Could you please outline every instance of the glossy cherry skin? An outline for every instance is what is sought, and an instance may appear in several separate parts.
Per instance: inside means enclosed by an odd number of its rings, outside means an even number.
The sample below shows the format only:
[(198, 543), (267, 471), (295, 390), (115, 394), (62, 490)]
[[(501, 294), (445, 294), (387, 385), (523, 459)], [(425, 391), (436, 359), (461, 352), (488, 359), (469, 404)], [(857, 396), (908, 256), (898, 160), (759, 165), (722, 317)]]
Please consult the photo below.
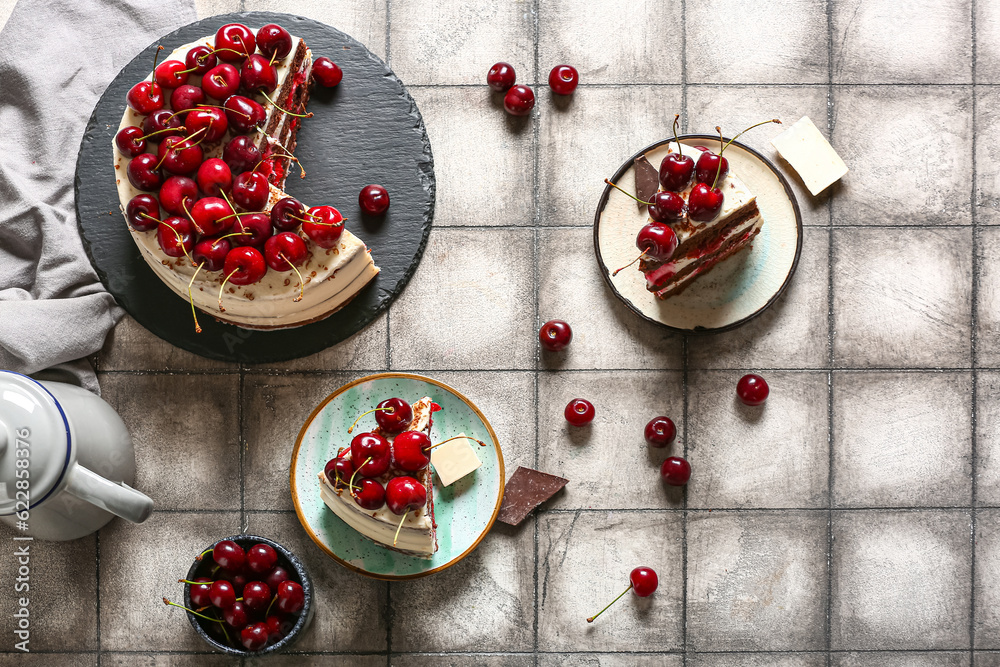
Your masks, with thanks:
[(346, 485), (354, 471), (353, 463), (350, 459), (339, 456), (328, 461), (324, 468), (324, 473), (327, 479), (334, 488), (340, 488)]
[(539, 341), (543, 348), (549, 351), (556, 352), (563, 350), (569, 345), (572, 339), (572, 331), (570, 325), (564, 321), (560, 320), (551, 320), (542, 325), (539, 331)]
[(652, 205), (648, 206), (649, 217), (658, 222), (666, 222), (679, 220), (683, 219), (686, 211), (684, 199), (678, 194), (670, 191), (661, 191), (656, 193), (652, 199)]
[(290, 231), (298, 228), (302, 223), (305, 218), (306, 212), (305, 206), (295, 199), (291, 197), (285, 197), (274, 204), (270, 212), (271, 220), (274, 227), (282, 231)]
[(592, 422), (595, 416), (595, 411), (594, 407), (589, 401), (579, 398), (575, 398), (568, 403), (564, 411), (564, 416), (569, 423), (574, 426), (583, 426)]
[(569, 95), (574, 92), (579, 82), (579, 76), (577, 70), (571, 66), (567, 65), (558, 65), (551, 70), (549, 75), (548, 82), (551, 89), (554, 93), (561, 95)]
[(212, 605), (221, 609), (224, 609), (232, 605), (236, 600), (236, 593), (231, 582), (220, 579), (213, 582), (210, 589), (209, 596)]
[[(388, 441), (382, 436), (369, 432), (359, 434), (353, 438), (350, 447), (352, 460), (357, 469), (358, 474), (364, 477), (378, 477), (387, 471), (391, 462), (391, 449)], [(372, 459), (365, 463), (368, 458)]]
[(245, 552), (243, 548), (231, 540), (222, 540), (214, 546), (212, 552), (214, 562), (226, 570), (233, 571), (238, 571), (245, 565)]
[(535, 104), (535, 97), (533, 92), (530, 88), (518, 84), (510, 88), (505, 95), (504, 100), (504, 107), (506, 111), (512, 115), (519, 116), (524, 116), (528, 115)]
[(321, 57), (314, 60), (312, 72), (313, 77), (321, 86), (329, 88), (337, 86), (342, 81), (343, 75), (342, 69), (327, 57)]
[(300, 584), (292, 581), (285, 581), (278, 585), (276, 592), (277, 599), (275, 605), (280, 611), (291, 614), (297, 613), (303, 608), (305, 603), (304, 590)]
[(162, 182), (162, 177), (160, 171), (156, 168), (159, 161), (158, 156), (150, 153), (142, 153), (131, 160), (128, 165), (126, 170), (128, 178), (131, 184), (139, 190), (154, 191), (158, 189)]
[(267, 24), (258, 30), (256, 37), (256, 44), (261, 53), (269, 59), (273, 58), (277, 61), (281, 61), (290, 53), (293, 43), (290, 34), (282, 27), (275, 24)]
[(692, 157), (678, 153), (669, 153), (661, 162), (659, 170), (659, 180), (662, 187), (666, 190), (674, 192), (679, 192), (685, 189), (691, 181), (694, 172), (695, 164)]
[(233, 181), (230, 167), (220, 158), (210, 158), (202, 163), (197, 172), (197, 188), (207, 196), (218, 197), (224, 192), (228, 193), (232, 190)]
[(688, 215), (693, 220), (703, 222), (712, 220), (717, 216), (723, 205), (724, 197), (722, 190), (717, 187), (713, 188), (705, 183), (697, 183), (692, 189), (688, 198)]
[(236, 601), (231, 605), (223, 610), (223, 618), (228, 626), (239, 631), (246, 626), (249, 621), (248, 609), (248, 605), (241, 601)]
[(160, 142), (169, 136), (183, 136), (182, 120), (180, 115), (174, 115), (173, 111), (165, 109), (160, 109), (149, 114), (143, 121), (142, 130), (145, 135), (154, 135), (148, 139), (155, 142)]
[(270, 191), (267, 178), (260, 172), (247, 171), (237, 175), (233, 181), (232, 192), (234, 203), (243, 209), (249, 211), (262, 211), (267, 203)]
[(278, 586), (281, 583), (290, 579), (290, 575), (285, 569), (280, 566), (275, 566), (268, 574), (264, 581), (272, 591), (276, 590)]
[(269, 637), (269, 630), (267, 625), (261, 621), (244, 627), (240, 632), (240, 643), (249, 651), (258, 651), (264, 648), (267, 644)]
[(226, 99), (238, 91), (241, 80), (240, 72), (232, 65), (228, 63), (221, 63), (207, 72), (204, 76), (202, 82), (202, 88), (206, 95), (220, 101)]
[(225, 113), (231, 129), (239, 133), (248, 133), (261, 127), (266, 117), (266, 113), (262, 105), (247, 97), (239, 95), (232, 95), (224, 101)]
[(364, 187), (359, 194), (359, 205), (364, 213), (374, 216), (381, 215), (389, 208), (390, 202), (389, 196), (385, 188), (379, 185), (372, 184)]
[(219, 238), (205, 238), (196, 243), (191, 253), (192, 257), (196, 264), (202, 264), (205, 271), (220, 271), (224, 265), (225, 258), (232, 246), (229, 239)]
[(242, 596), (245, 605), (252, 610), (258, 611), (266, 609), (271, 600), (271, 591), (265, 582), (258, 581), (251, 581), (245, 585)]
[(673, 486), (684, 486), (688, 481), (691, 474), (691, 467), (687, 460), (680, 457), (672, 456), (664, 460), (660, 472), (661, 476), (666, 483)]
[(753, 374), (747, 374), (738, 381), (737, 388), (737, 395), (740, 401), (749, 406), (758, 406), (763, 404), (769, 396), (769, 387), (766, 381), (761, 376)]
[(378, 408), (375, 414), (375, 419), (380, 428), (387, 433), (397, 433), (402, 431), (408, 427), (412, 421), (413, 417), (412, 408), (407, 402), (402, 399), (393, 397), (380, 402), (376, 407)]
[(223, 269), (224, 274), (229, 277), (229, 282), (238, 285), (246, 285), (256, 283), (263, 277), (267, 270), (263, 255), (255, 248), (247, 246), (243, 247), (235, 247), (227, 254)]
[(154, 72), (154, 76), (157, 83), (164, 89), (173, 89), (186, 83), (189, 77), (185, 63), (177, 60), (167, 60), (160, 63), (156, 68)]
[(158, 226), (161, 219), (160, 204), (154, 196), (149, 194), (140, 194), (133, 197), (127, 204), (125, 212), (129, 227), (137, 231), (150, 231)]
[(430, 439), (425, 433), (418, 431), (405, 431), (396, 436), (392, 444), (393, 460), (397, 468), (409, 472), (416, 472), (426, 467), (430, 461), (430, 448), (432, 444)]
[(728, 173), (728, 160), (724, 157), (709, 151), (704, 151), (698, 159), (696, 166), (696, 181), (710, 185), (716, 182), (716, 175), (718, 171), (718, 182), (721, 183)]
[(647, 597), (653, 593), (658, 588), (658, 578), (654, 570), (648, 567), (641, 566), (633, 569), (630, 574), (630, 581), (634, 594), (640, 597)]
[(218, 29), (215, 39), (215, 47), (218, 58), (227, 62), (241, 62), (256, 50), (256, 40), (253, 32), (244, 25), (237, 23), (223, 25)]
[(274, 642), (280, 641), (283, 638), (293, 629), (294, 623), (280, 615), (276, 614), (272, 614), (267, 616), (264, 622), (268, 629), (269, 635), (269, 641)]
[(637, 235), (636, 246), (643, 254), (660, 261), (666, 261), (672, 256), (678, 245), (678, 240), (675, 232), (670, 226), (659, 222), (651, 222), (642, 227)]
[(194, 108), (205, 102), (206, 98), (205, 92), (199, 87), (188, 84), (185, 84), (173, 90), (170, 97), (170, 104), (174, 112), (183, 111)]
[(151, 113), (164, 107), (165, 101), (163, 89), (157, 82), (141, 81), (133, 86), (126, 95), (128, 106), (138, 113), (144, 115)]
[(497, 92), (504, 92), (510, 89), (516, 83), (516, 74), (513, 66), (505, 62), (498, 62), (491, 67), (487, 75), (487, 83), (490, 88)]
[(218, 142), (225, 134), (228, 129), (228, 119), (226, 113), (221, 109), (213, 107), (201, 107), (187, 112), (184, 124), (188, 131), (188, 135), (208, 143)]
[(194, 73), (198, 75), (203, 75), (212, 68), (217, 65), (217, 58), (210, 48), (204, 45), (199, 45), (192, 48), (187, 54), (185, 60), (185, 65), (187, 69), (194, 68)]
[(395, 515), (401, 515), (411, 510), (418, 510), (426, 504), (426, 488), (416, 479), (409, 476), (399, 476), (391, 479), (386, 486), (386, 505)]
[(193, 179), (183, 176), (171, 176), (165, 180), (160, 190), (160, 204), (167, 212), (173, 215), (184, 216), (193, 208), (198, 198), (198, 186)]
[(644, 430), (644, 435), (647, 442), (650, 446), (658, 448), (663, 448), (668, 446), (674, 442), (677, 433), (675, 424), (669, 417), (663, 416), (657, 416), (648, 422)]
[(172, 136), (160, 143), (158, 151), (158, 157), (162, 164), (162, 168), (169, 173), (176, 175), (188, 175), (196, 171), (202, 162), (204, 157), (203, 151), (200, 145), (196, 145), (194, 141), (187, 138)]
[(195, 241), (194, 229), (191, 223), (187, 218), (174, 216), (166, 219), (157, 226), (157, 242), (164, 254), (171, 257), (182, 257), (193, 249)]
[(276, 565), (278, 556), (274, 548), (267, 544), (259, 543), (252, 546), (247, 552), (246, 564), (249, 570), (256, 574), (264, 574), (268, 572)]
[(374, 511), (379, 509), (385, 505), (385, 490), (381, 483), (374, 479), (368, 478), (357, 478), (354, 485), (360, 487), (359, 489), (352, 489), (351, 494), (357, 504), (367, 510)]
[(344, 229), (344, 219), (338, 210), (331, 206), (319, 206), (308, 209), (306, 220), (302, 225), (302, 229), (313, 242), (324, 248), (331, 248), (335, 247)]
[(267, 241), (271, 238), (273, 231), (269, 215), (264, 213), (241, 213), (236, 217), (231, 233), (238, 234), (230, 238), (236, 246), (251, 246), (259, 250), (263, 250)]
[[(270, 268), (279, 272), (291, 271), (293, 266), (299, 266), (308, 258), (309, 252), (306, 244), (298, 235), (291, 232), (280, 232), (266, 239), (264, 246), (265, 260)], [(270, 217), (267, 223), (270, 227)]]
[(230, 167), (232, 173), (237, 174), (251, 170), (261, 162), (261, 154), (250, 137), (241, 135), (235, 137), (226, 143), (223, 151), (222, 158)]
[(215, 197), (204, 197), (196, 202), (195, 206), (191, 210), (191, 218), (197, 230), (203, 235), (214, 236), (227, 231), (232, 228), (235, 222), (232, 208), (225, 200)]
[(259, 54), (253, 54), (242, 64), (240, 79), (243, 88), (254, 94), (263, 92), (269, 94), (277, 88), (277, 74), (276, 67), (270, 63), (267, 57)]
[(116, 146), (121, 153), (127, 157), (134, 157), (146, 151), (146, 142), (142, 129), (136, 126), (126, 126), (117, 132), (115, 139)]
[(196, 607), (203, 607), (211, 605), (210, 592), (213, 581), (205, 577), (200, 577), (193, 580), (197, 582), (205, 582), (200, 584), (189, 584), (191, 603)]

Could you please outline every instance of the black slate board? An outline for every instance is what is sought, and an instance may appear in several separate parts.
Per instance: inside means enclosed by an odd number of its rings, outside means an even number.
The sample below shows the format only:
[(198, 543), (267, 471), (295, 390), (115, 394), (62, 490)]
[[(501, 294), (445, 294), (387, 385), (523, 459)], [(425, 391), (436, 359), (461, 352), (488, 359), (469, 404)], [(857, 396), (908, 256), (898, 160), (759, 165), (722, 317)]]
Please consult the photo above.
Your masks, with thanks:
[[(102, 282), (123, 308), (152, 333), (179, 347), (209, 358), (250, 363), (277, 362), (316, 353), (353, 335), (383, 312), (408, 283), (424, 251), (432, 221), (435, 197), (432, 150), (420, 113), (402, 83), (382, 61), (350, 36), (317, 21), (281, 13), (249, 12), (215, 16), (184, 26), (149, 46), (121, 71), (99, 100), (84, 135), (77, 163), (75, 190), (78, 219), (86, 250)], [(235, 21), (255, 28), (275, 22), (306, 41), (315, 57), (328, 56), (344, 70), (344, 81), (334, 89), (315, 88), (308, 107), (316, 116), (304, 121), (299, 133), (296, 155), (306, 166), (307, 178), (301, 180), (294, 169), (286, 181), (287, 192), (309, 205), (331, 204), (348, 217), (348, 228), (368, 244), (381, 273), (344, 308), (322, 322), (280, 331), (252, 331), (219, 322), (200, 312), (201, 334), (195, 333), (188, 303), (163, 284), (141, 257), (120, 212), (115, 180), (119, 176), (114, 169), (111, 143), (121, 119), (127, 91), (150, 72), (157, 45), (163, 44), (166, 53), (181, 45), (215, 33), (220, 26)], [(358, 192), (368, 183), (379, 183), (388, 190), (392, 204), (386, 215), (375, 218), (363, 216), (358, 204)]]

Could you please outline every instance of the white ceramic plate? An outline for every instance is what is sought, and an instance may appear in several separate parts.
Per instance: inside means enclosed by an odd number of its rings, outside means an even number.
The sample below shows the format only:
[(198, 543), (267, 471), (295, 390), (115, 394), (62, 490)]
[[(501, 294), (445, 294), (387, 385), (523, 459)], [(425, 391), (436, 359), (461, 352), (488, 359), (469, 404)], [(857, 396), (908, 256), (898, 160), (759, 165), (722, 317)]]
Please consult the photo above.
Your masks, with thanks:
[[(798, 205), (786, 180), (768, 160), (749, 147), (734, 141), (724, 152), (731, 169), (755, 194), (764, 223), (750, 250), (744, 250), (720, 263), (695, 281), (680, 295), (661, 300), (646, 289), (643, 274), (634, 266), (612, 277), (611, 272), (636, 258), (635, 236), (648, 221), (645, 208), (640, 209), (631, 198), (609, 186), (605, 188), (595, 215), (595, 250), (602, 273), (613, 293), (641, 317), (671, 329), (686, 332), (718, 332), (738, 327), (762, 312), (781, 295), (794, 274), (801, 249), (802, 223)], [(673, 139), (665, 139), (643, 149), (622, 165), (611, 180), (628, 192), (635, 193), (633, 160), (643, 153), (655, 168), (667, 154), (667, 145)], [(680, 140), (683, 145), (718, 147), (719, 138), (706, 135), (682, 135)]]

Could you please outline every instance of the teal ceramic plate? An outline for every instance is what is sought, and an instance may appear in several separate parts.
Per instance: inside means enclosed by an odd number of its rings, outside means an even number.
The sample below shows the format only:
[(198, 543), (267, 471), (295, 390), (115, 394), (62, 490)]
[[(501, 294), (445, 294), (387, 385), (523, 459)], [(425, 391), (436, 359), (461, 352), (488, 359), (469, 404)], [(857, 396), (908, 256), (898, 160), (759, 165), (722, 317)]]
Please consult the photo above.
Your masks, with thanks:
[[(420, 577), (448, 568), (471, 552), (489, 531), (498, 513), (505, 479), (503, 456), (495, 433), (484, 415), (470, 400), (448, 385), (422, 376), (398, 373), (385, 373), (360, 378), (333, 392), (312, 413), (301, 430), (293, 450), (290, 473), (291, 491), (297, 515), (305, 530), (321, 549), (344, 566), (366, 576), (386, 580), (400, 580)], [(408, 556), (376, 545), (345, 524), (322, 502), (317, 475), (340, 448), (349, 444), (347, 430), (358, 416), (389, 397), (399, 397), (411, 403), (428, 395), (443, 409), (434, 413), (431, 435), (434, 442), (462, 433), (487, 443), (487, 447), (476, 447), (476, 453), (482, 462), (480, 469), (444, 488), (434, 474), (434, 506), (437, 531), (438, 550), (430, 559)], [(375, 425), (370, 414), (359, 425)]]
[[(632, 267), (612, 276), (613, 271), (636, 258), (635, 235), (648, 220), (646, 213), (624, 194), (607, 186), (599, 203), (595, 219), (595, 248), (601, 271), (612, 292), (640, 317), (674, 330), (687, 333), (724, 331), (741, 326), (767, 309), (783, 293), (795, 271), (801, 249), (802, 225), (798, 204), (785, 178), (771, 162), (749, 147), (734, 141), (724, 152), (731, 168), (756, 196), (764, 223), (750, 250), (744, 250), (719, 264), (680, 294), (661, 301), (645, 288), (645, 281), (638, 268)], [(665, 155), (670, 138), (648, 146), (624, 163), (611, 180), (628, 192), (635, 193), (634, 159), (643, 153), (656, 168)], [(679, 138), (684, 145), (718, 146), (719, 136), (686, 135)]]

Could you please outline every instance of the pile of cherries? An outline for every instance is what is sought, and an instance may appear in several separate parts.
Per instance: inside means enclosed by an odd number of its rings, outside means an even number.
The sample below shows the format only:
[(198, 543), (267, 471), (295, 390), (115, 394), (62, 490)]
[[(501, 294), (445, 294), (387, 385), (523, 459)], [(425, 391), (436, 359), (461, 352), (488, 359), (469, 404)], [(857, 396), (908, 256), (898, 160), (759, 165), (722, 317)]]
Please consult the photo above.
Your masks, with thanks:
[[(504, 102), (504, 108), (509, 114), (517, 116), (527, 116), (535, 104), (535, 94), (528, 86), (516, 84), (516, 73), (512, 65), (505, 62), (498, 62), (491, 67), (487, 75), (487, 84), (493, 91), (505, 93)], [(569, 95), (574, 92), (579, 82), (579, 75), (576, 69), (569, 65), (557, 65), (550, 72), (548, 81), (550, 89), (557, 95)]]
[[(543, 348), (551, 352), (557, 352), (566, 348), (572, 340), (572, 331), (569, 324), (560, 320), (551, 320), (542, 325), (539, 331), (539, 341)], [(666, 416), (657, 416), (648, 422), (644, 429), (644, 436), (649, 446), (657, 448), (666, 448), (675, 442), (677, 431), (674, 421)], [(759, 406), (764, 404), (769, 394), (769, 388), (766, 381), (759, 375), (749, 374), (742, 377), (737, 384), (736, 392), (739, 400), (747, 406)], [(664, 460), (660, 472), (665, 483), (675, 486), (684, 486), (691, 476), (691, 467), (688, 461), (682, 457), (672, 456)], [(574, 398), (567, 405), (564, 411), (565, 420), (573, 426), (581, 427), (591, 423), (596, 414), (593, 404), (584, 398)]]
[[(178, 580), (188, 586), (193, 610), (163, 598), (165, 604), (182, 608), (205, 621), (201, 626), (217, 640), (238, 649), (236, 642), (249, 651), (258, 651), (284, 638), (295, 626), (297, 619), (305, 604), (304, 590), (300, 582), (295, 580), (294, 568), (287, 569), (280, 564), (278, 554), (274, 548), (264, 543), (255, 543), (246, 550), (232, 540), (221, 540), (197, 558), (203, 562), (202, 568), (210, 568), (207, 576), (200, 576), (193, 580)], [(212, 561), (203, 560), (208, 553), (212, 553)]]

